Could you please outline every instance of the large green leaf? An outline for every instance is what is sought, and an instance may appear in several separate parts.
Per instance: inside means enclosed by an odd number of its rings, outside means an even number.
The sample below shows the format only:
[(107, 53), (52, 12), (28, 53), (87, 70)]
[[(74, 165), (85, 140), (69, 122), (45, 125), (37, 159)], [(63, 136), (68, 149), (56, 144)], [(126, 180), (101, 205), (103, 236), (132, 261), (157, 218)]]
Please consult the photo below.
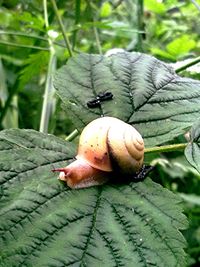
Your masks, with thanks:
[(198, 120), (192, 127), (190, 133), (190, 141), (187, 146), (185, 150), (185, 155), (189, 163), (200, 172), (200, 120)]
[(107, 266), (158, 266), (181, 267), (185, 265), (185, 255), (183, 249), (185, 241), (178, 229), (184, 229), (187, 223), (178, 203), (180, 199), (174, 194), (148, 179), (143, 182), (120, 185), (109, 184), (102, 186), (76, 190), (71, 190), (63, 183), (57, 180), (55, 175), (50, 172), (52, 168), (63, 166), (75, 155), (75, 146), (56, 137), (28, 130), (7, 130), (0, 133), (0, 182), (1, 186), (0, 217), (0, 266), (12, 267), (25, 266), (41, 267), (50, 266)]
[[(146, 146), (151, 146), (160, 144), (166, 142), (183, 133), (186, 128), (190, 127), (199, 115), (200, 109), (200, 82), (195, 80), (181, 77), (175, 74), (174, 70), (168, 65), (148, 55), (137, 53), (129, 53), (125, 52), (111, 55), (112, 56), (105, 56), (82, 54), (70, 59), (68, 63), (59, 70), (56, 74), (54, 84), (67, 112), (72, 119), (76, 127), (80, 129), (91, 120), (100, 116), (110, 116), (117, 117), (135, 126), (141, 133), (145, 139)], [(109, 92), (114, 95), (113, 100), (102, 102), (101, 107), (91, 109), (87, 107), (87, 101), (94, 99), (100, 92)]]

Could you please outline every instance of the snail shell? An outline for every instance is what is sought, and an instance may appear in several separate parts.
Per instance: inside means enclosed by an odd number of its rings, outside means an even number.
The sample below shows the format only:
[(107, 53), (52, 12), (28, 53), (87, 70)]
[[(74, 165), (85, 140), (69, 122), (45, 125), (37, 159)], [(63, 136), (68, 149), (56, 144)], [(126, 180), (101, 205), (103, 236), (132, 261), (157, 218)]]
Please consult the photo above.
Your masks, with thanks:
[(138, 131), (130, 125), (116, 118), (110, 117), (103, 117), (90, 122), (83, 130), (80, 137), (77, 157), (76, 160), (66, 167), (53, 170), (54, 171), (60, 171), (59, 179), (66, 181), (69, 187), (74, 188), (80, 188), (87, 187), (104, 183), (109, 179), (111, 173), (119, 173), (127, 175), (131, 175), (134, 174), (140, 170), (143, 164), (144, 154), (144, 144), (143, 139)]

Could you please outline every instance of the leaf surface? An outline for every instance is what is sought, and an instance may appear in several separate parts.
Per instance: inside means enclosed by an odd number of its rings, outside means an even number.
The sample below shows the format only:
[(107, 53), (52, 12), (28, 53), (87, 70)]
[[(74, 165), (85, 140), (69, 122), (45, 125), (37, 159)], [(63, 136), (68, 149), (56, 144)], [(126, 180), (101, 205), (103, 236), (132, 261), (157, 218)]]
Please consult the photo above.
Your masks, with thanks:
[[(160, 61), (153, 57), (144, 54), (124, 52), (106, 56), (82, 54), (70, 59), (68, 63), (56, 72), (54, 84), (63, 103), (64, 108), (72, 119), (75, 126), (79, 129), (83, 128), (87, 123), (96, 118), (102, 116), (111, 116), (119, 118), (129, 123), (137, 128), (145, 139), (146, 146), (151, 146), (160, 144), (166, 142), (183, 133), (189, 128), (199, 115), (200, 109), (200, 82), (195, 80), (178, 76), (174, 71), (171, 66)], [(88, 108), (87, 102), (96, 98), (101, 92), (111, 92), (113, 95), (113, 99), (102, 102), (101, 105), (94, 108)]]
[(200, 120), (198, 120), (192, 127), (190, 133), (190, 141), (187, 146), (185, 150), (185, 155), (188, 161), (193, 167), (197, 169), (198, 172), (200, 172)]
[(51, 169), (65, 166), (75, 156), (75, 146), (58, 138), (31, 130), (21, 130), (7, 130), (0, 132), (0, 183), (1, 187), (0, 194), (0, 266), (35, 266), (39, 267), (50, 266), (110, 266), (153, 266), (185, 266), (185, 254), (183, 250), (186, 242), (178, 229), (184, 229), (187, 225), (185, 216), (181, 213), (180, 198), (147, 178), (144, 182), (121, 185), (108, 184), (103, 186), (77, 190), (71, 190), (63, 183), (57, 180)]

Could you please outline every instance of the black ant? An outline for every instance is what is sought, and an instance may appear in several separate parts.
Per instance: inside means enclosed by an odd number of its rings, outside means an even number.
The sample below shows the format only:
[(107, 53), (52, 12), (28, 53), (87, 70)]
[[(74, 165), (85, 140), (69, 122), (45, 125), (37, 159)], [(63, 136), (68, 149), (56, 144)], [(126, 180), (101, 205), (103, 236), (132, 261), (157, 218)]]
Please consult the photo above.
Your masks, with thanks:
[(101, 106), (101, 102), (109, 100), (112, 100), (113, 96), (114, 95), (110, 92), (106, 92), (104, 93), (99, 93), (96, 98), (87, 102), (87, 106), (90, 108), (94, 108), (99, 107)]

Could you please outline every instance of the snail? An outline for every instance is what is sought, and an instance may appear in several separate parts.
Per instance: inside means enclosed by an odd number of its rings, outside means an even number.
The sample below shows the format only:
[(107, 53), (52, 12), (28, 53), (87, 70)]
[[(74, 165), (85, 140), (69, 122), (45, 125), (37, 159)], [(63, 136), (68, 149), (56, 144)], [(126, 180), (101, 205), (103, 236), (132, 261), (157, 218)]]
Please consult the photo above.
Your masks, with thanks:
[(76, 160), (66, 167), (52, 170), (54, 172), (60, 172), (59, 179), (65, 181), (70, 188), (82, 188), (105, 183), (111, 178), (123, 174), (123, 176), (132, 176), (137, 178), (138, 173), (142, 178), (141, 172), (147, 173), (146, 172), (143, 165), (144, 153), (144, 142), (142, 137), (136, 129), (130, 125), (114, 117), (104, 117), (93, 120), (83, 130), (80, 136), (78, 151), (76, 158)]

